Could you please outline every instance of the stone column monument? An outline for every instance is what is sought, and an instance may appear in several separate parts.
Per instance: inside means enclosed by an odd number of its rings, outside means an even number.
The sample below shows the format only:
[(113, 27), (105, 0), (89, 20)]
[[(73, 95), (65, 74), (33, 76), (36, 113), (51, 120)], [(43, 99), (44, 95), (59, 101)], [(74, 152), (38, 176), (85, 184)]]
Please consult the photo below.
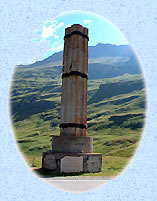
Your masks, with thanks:
[(63, 67), (62, 83), (61, 116), (61, 122), (60, 126), (61, 130), (61, 136), (86, 136), (87, 120), (87, 96), (88, 62), (88, 29), (76, 24), (71, 27), (66, 29), (65, 34), (64, 40), (65, 40), (64, 46)]
[(88, 63), (88, 28), (83, 27), (79, 24), (75, 24), (70, 27), (65, 29), (64, 44), (63, 64), (62, 85), (61, 110), (60, 136), (53, 136), (52, 141), (52, 151), (48, 151), (43, 153), (42, 168), (50, 170), (57, 172), (100, 172), (102, 164), (102, 154), (93, 153), (93, 137), (86, 137), (87, 121), (87, 99)]

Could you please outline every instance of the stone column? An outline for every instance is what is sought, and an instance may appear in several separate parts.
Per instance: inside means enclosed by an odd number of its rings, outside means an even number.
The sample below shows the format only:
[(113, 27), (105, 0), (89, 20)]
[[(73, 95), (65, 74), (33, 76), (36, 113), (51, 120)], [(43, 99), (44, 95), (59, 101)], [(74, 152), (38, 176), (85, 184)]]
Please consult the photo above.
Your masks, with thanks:
[(70, 27), (65, 29), (64, 44), (63, 66), (62, 83), (61, 111), (60, 136), (86, 136), (87, 118), (87, 96), (88, 64), (88, 29), (84, 27), (79, 24), (75, 24)]
[(100, 172), (102, 164), (102, 154), (98, 153), (93, 153), (93, 138), (86, 136), (87, 118), (87, 96), (88, 62), (88, 29), (78, 24), (75, 24), (65, 30), (64, 45), (63, 65), (62, 84), (61, 111), (60, 136), (52, 136), (52, 151), (48, 151), (43, 153), (42, 164), (42, 168), (56, 172), (63, 172), (67, 173), (72, 172)]

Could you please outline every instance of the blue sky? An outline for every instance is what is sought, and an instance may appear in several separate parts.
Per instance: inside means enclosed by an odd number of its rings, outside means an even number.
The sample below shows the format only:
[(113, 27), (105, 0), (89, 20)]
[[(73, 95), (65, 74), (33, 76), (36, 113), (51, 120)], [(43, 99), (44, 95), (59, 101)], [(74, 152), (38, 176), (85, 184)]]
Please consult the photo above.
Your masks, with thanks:
[(41, 30), (36, 31), (36, 38), (33, 39), (34, 43), (35, 42), (43, 43), (48, 41), (49, 43), (49, 48), (45, 55), (45, 58), (51, 55), (56, 52), (63, 50), (64, 40), (63, 40), (65, 32), (65, 28), (73, 24), (80, 24), (85, 27), (89, 28), (89, 46), (94, 46), (98, 44), (98, 43), (102, 43), (106, 44), (107, 43), (119, 45), (124, 44), (128, 44), (128, 42), (118, 28), (108, 21), (101, 17), (97, 15), (93, 14), (89, 12), (85, 12), (73, 11), (75, 12), (65, 13), (65, 14), (49, 20), (41, 27)]

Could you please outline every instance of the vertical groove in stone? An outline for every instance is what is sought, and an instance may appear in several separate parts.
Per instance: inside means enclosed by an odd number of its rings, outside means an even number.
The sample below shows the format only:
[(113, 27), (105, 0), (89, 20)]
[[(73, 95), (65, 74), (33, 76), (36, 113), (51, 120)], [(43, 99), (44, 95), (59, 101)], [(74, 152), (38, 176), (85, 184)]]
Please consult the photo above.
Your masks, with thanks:
[[(61, 115), (61, 123), (69, 123), (86, 124), (87, 122), (87, 79), (76, 75), (71, 75), (73, 76), (65, 77), (63, 78), (62, 82)], [(88, 40), (79, 35), (75, 34), (68, 38), (65, 38), (64, 44), (63, 67), (63, 73), (68, 73), (72, 71), (76, 71), (87, 74), (88, 72)], [(81, 128), (69, 127), (67, 128), (62, 128), (60, 129), (61, 135), (65, 135), (65, 136), (69, 135), (76, 136), (86, 136), (86, 129)], [(65, 30), (65, 35), (69, 34), (74, 31), (79, 31), (87, 35), (88, 35), (88, 29), (81, 26), (81, 25), (77, 24), (70, 27)]]

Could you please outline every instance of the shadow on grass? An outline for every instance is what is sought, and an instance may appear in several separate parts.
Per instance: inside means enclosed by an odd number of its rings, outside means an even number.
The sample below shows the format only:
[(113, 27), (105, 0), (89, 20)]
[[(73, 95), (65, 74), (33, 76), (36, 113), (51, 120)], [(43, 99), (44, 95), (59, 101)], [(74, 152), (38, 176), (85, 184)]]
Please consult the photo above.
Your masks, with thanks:
[(44, 178), (55, 177), (59, 177), (74, 176), (80, 176), (84, 173), (60, 173), (59, 171), (59, 173), (52, 171), (47, 170), (40, 168), (38, 169), (33, 169), (34, 173), (38, 174), (40, 178), (41, 177)]

